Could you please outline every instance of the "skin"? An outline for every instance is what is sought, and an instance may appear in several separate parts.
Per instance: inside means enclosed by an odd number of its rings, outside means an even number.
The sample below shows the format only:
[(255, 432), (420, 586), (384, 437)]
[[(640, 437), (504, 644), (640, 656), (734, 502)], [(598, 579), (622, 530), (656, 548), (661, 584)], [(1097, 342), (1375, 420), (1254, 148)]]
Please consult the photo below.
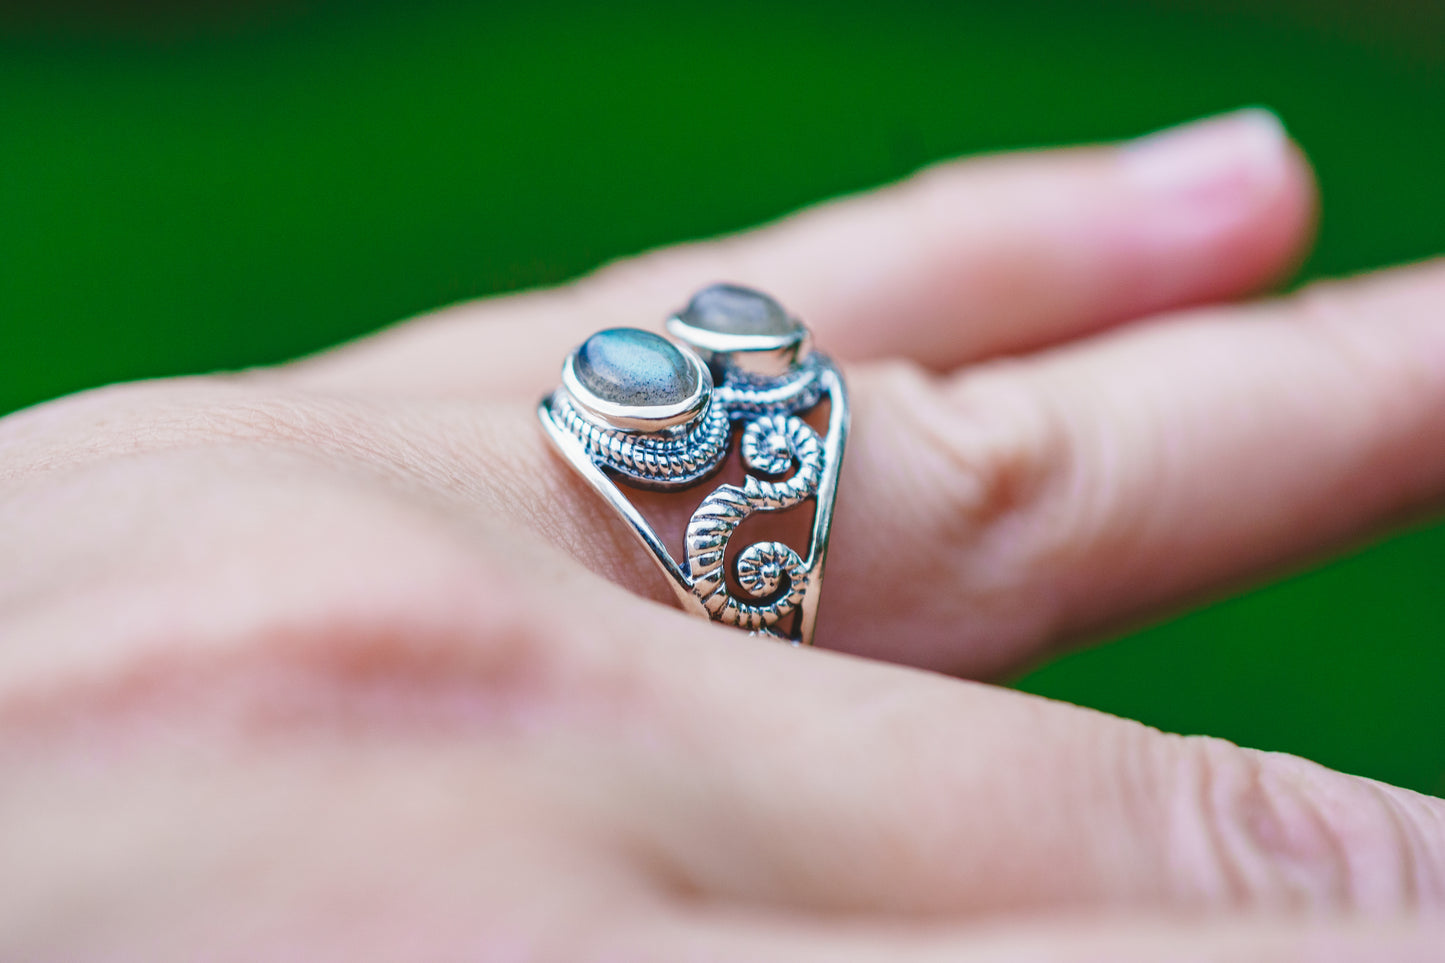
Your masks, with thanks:
[[(985, 685), (1065, 646), (1354, 542), (1438, 505), (1445, 487), (1445, 264), (1312, 287), (1283, 299), (1234, 303), (1289, 273), (1311, 235), (1315, 197), (1307, 164), (1269, 115), (1248, 111), (1123, 145), (971, 160), (931, 169), (895, 187), (818, 207), (746, 235), (647, 254), (562, 288), (460, 306), (281, 369), (104, 388), (17, 414), (0, 426), (0, 958), (29, 960), (1110, 961), (1439, 960), (1445, 941), (1445, 801), (1214, 740), (1168, 736), (1135, 723)], [(811, 323), (819, 345), (844, 362), (856, 409), (816, 650), (794, 650), (683, 616), (625, 531), (548, 448), (531, 412), (568, 349), (604, 325), (652, 326), (697, 287), (722, 278), (767, 289)]]

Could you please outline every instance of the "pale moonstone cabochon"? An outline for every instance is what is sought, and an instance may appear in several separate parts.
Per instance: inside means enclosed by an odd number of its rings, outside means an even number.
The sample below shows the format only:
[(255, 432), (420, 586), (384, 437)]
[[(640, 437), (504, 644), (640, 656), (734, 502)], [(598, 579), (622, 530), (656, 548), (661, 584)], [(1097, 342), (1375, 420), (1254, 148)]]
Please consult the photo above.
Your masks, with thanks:
[(767, 295), (752, 289), (728, 283), (719, 283), (700, 290), (678, 316), (679, 320), (695, 328), (726, 334), (757, 336), (783, 336), (798, 331), (800, 324), (789, 316), (779, 303)]
[(699, 373), (682, 352), (668, 340), (651, 332), (629, 328), (613, 328), (597, 332), (578, 348), (573, 361), (573, 369), (578, 382), (599, 398), (612, 404), (637, 407), (655, 407), (679, 404), (697, 392)]

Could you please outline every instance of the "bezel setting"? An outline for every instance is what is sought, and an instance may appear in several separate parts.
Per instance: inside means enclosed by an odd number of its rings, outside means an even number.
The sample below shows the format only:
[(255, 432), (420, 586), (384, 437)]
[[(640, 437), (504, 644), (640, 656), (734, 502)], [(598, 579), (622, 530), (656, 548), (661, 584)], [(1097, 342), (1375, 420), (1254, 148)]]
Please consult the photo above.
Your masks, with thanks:
[(678, 312), (670, 316), (664, 324), (667, 332), (693, 349), (710, 363), (714, 364), (725, 358), (727, 363), (748, 374), (763, 377), (781, 377), (787, 375), (811, 351), (811, 339), (808, 331), (797, 319), (789, 316), (792, 329), (782, 334), (741, 334), (717, 331), (692, 325)]

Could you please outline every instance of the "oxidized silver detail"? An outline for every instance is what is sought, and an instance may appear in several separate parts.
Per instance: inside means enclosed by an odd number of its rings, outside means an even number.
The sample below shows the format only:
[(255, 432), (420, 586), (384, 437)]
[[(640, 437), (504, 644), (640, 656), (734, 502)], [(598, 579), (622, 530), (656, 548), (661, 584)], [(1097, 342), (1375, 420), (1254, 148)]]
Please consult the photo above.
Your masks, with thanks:
[[(775, 541), (750, 545), (738, 559), (738, 582), (755, 597), (751, 600), (736, 597), (727, 585), (723, 564), (729, 540), (742, 522), (757, 511), (778, 511), (793, 507), (816, 493), (823, 466), (822, 445), (813, 429), (796, 416), (765, 416), (747, 424), (741, 449), (746, 466), (776, 476), (795, 463), (796, 469), (788, 480), (775, 482), (747, 475), (742, 486), (722, 485), (703, 501), (687, 525), (685, 543), (692, 590), (713, 619), (750, 630), (770, 627), (797, 608), (808, 588), (809, 573), (801, 557), (794, 550)], [(772, 588), (765, 588), (769, 579), (760, 573), (743, 575), (744, 560), (750, 568), (775, 563), (781, 571)], [(757, 598), (775, 591), (780, 582), (783, 592), (774, 599)]]
[(792, 413), (809, 409), (819, 402), (823, 393), (819, 372), (824, 365), (831, 366), (831, 362), (825, 357), (815, 352), (802, 361), (789, 373), (779, 378), (763, 378), (745, 372), (734, 366), (724, 365), (722, 382), (713, 389), (715, 399), (728, 408), (733, 418), (742, 419), (755, 415), (781, 412)]
[[(737, 334), (686, 325), (675, 315), (667, 325), (685, 356), (710, 370), (682, 418), (658, 410), (599, 404), (571, 375), (572, 356), (564, 366), (563, 385), (542, 401), (537, 412), (550, 437), (574, 469), (622, 516), (671, 582), (684, 609), (754, 634), (806, 645), (812, 641), (838, 476), (848, 425), (847, 397), (841, 377), (831, 360), (811, 349), (809, 334), (794, 318), (780, 335)], [(720, 469), (728, 455), (735, 430), (745, 475), (740, 484), (721, 484), (701, 501), (685, 528), (682, 560), (676, 559), (617, 483), (667, 490), (691, 487)], [(810, 543), (807, 552), (767, 539), (735, 547), (732, 538), (747, 519), (759, 513), (783, 512), (814, 501)], [(803, 417), (827, 399), (827, 431), (816, 430)], [(638, 333), (613, 329), (596, 337), (643, 339)]]
[(730, 428), (727, 410), (716, 403), (692, 421), (677, 428), (655, 433), (639, 433), (600, 424), (585, 416), (569, 398), (559, 391), (553, 400), (553, 414), (585, 447), (594, 460), (631, 480), (650, 487), (679, 487), (691, 484), (714, 473), (726, 457)]
[(757, 598), (769, 596), (776, 592), (782, 583), (792, 559), (796, 559), (796, 552), (779, 542), (761, 542), (750, 545), (739, 554), (735, 567), (737, 579), (745, 591)]

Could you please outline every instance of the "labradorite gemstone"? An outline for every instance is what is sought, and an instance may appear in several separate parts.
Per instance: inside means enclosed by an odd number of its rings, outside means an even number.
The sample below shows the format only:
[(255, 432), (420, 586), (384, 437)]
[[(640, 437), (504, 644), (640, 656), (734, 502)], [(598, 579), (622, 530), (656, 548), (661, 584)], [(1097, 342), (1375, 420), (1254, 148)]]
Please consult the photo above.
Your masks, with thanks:
[(797, 324), (774, 299), (758, 291), (733, 284), (719, 283), (708, 287), (697, 293), (679, 316), (682, 321), (697, 328), (726, 334), (775, 336), (789, 334), (797, 329)]
[(654, 333), (630, 328), (615, 328), (601, 331), (593, 335), (577, 349), (573, 364), (573, 370), (579, 382), (598, 397), (615, 404), (648, 407), (675, 404), (689, 398), (698, 387), (698, 374), (681, 351), (668, 340)]

